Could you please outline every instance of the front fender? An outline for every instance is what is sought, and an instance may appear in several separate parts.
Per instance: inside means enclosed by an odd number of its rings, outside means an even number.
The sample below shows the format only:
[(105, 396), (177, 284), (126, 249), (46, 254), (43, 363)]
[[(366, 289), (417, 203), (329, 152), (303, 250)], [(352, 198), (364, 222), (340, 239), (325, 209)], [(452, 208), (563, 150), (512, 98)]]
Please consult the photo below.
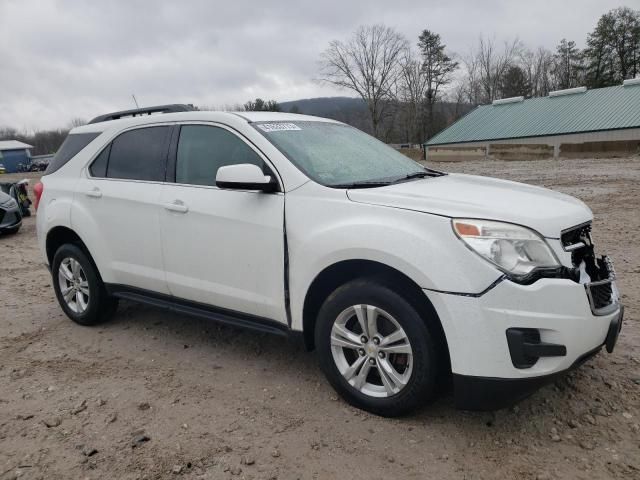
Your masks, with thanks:
[(368, 260), (381, 263), (398, 271), (410, 278), (423, 289), (469, 293), (479, 293), (501, 276), (500, 272), (471, 251), (454, 235), (448, 218), (407, 210), (351, 202), (342, 191), (329, 192), (330, 197), (314, 195), (312, 190), (323, 187), (316, 186), (305, 191), (293, 192), (288, 199), (286, 210), (290, 268), (289, 272), (292, 327), (297, 330), (302, 330), (302, 314), (305, 296), (314, 279), (324, 270), (334, 264), (347, 260)]

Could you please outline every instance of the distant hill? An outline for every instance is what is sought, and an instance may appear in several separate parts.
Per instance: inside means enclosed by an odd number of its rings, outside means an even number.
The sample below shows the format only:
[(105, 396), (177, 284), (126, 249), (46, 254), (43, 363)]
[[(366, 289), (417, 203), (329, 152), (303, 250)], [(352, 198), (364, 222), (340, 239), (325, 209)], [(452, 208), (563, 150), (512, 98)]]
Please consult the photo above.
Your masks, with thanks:
[(283, 111), (292, 112), (335, 119), (366, 130), (368, 127), (368, 111), (365, 103), (361, 98), (345, 97), (320, 97), (316, 98), (304, 99), (278, 103)]
[[(282, 111), (318, 116), (334, 119), (351, 125), (368, 132), (370, 128), (369, 114), (366, 103), (361, 98), (347, 97), (320, 97), (282, 102), (278, 102)], [(434, 113), (437, 131), (445, 128), (474, 107), (466, 104), (459, 105), (444, 102), (437, 104)], [(385, 141), (400, 143), (405, 142), (406, 138), (402, 132), (401, 119), (393, 115), (389, 118), (390, 122), (388, 132), (385, 136)]]
[(303, 99), (279, 103), (283, 111), (291, 111), (292, 108), (297, 107), (300, 113), (311, 115), (324, 116), (340, 112), (358, 110), (362, 112), (366, 112), (366, 104), (362, 99), (350, 97), (319, 97), (315, 98)]

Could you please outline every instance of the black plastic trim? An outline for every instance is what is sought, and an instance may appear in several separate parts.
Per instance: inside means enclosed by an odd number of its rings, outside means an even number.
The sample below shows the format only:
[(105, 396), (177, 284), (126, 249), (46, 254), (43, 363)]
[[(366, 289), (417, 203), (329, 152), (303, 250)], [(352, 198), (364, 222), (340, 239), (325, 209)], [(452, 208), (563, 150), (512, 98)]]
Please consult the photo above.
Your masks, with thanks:
[(288, 327), (291, 327), (292, 321), (290, 302), (290, 267), (289, 250), (287, 233), (286, 212), (286, 197), (285, 195), (283, 209), (283, 268), (284, 276), (283, 280), (285, 309)]
[(268, 318), (256, 316), (196, 302), (176, 298), (172, 296), (118, 284), (105, 284), (108, 293), (118, 298), (151, 305), (184, 314), (216, 321), (228, 325), (284, 336), (288, 336), (290, 332), (288, 325)]
[(510, 328), (506, 330), (506, 337), (513, 366), (519, 369), (524, 369), (532, 367), (540, 357), (559, 357), (566, 356), (567, 351), (565, 345), (541, 342), (539, 330), (532, 328)]
[(601, 345), (579, 357), (568, 369), (548, 375), (516, 379), (472, 376), (453, 374), (454, 398), (456, 408), (464, 410), (479, 411), (491, 411), (509, 407), (529, 396), (543, 386), (556, 380), (564, 375), (569, 371), (575, 369), (594, 356), (602, 349)]
[(605, 340), (605, 346), (608, 353), (612, 353), (622, 328), (623, 323), (624, 319), (624, 306), (620, 304), (620, 313), (610, 324), (606, 339)]
[(261, 191), (265, 193), (273, 193), (279, 191), (279, 187), (277, 182), (272, 175), (270, 182), (266, 183), (246, 183), (230, 182), (216, 181), (216, 186), (223, 189), (240, 190)]
[(181, 125), (173, 125), (169, 140), (167, 155), (167, 159), (165, 171), (165, 182), (175, 183), (176, 175), (176, 169), (177, 147), (179, 137), (181, 129)]
[(495, 287), (500, 283), (507, 277), (504, 275), (502, 275), (499, 277), (486, 288), (482, 291), (477, 293), (473, 293), (457, 292), (440, 290), (427, 288), (424, 290), (440, 293), (459, 296), (463, 296), (468, 297), (477, 298), (482, 296)]
[(194, 111), (197, 109), (193, 105), (181, 104), (170, 104), (168, 105), (164, 105), (127, 110), (119, 111), (98, 116), (92, 119), (89, 124), (99, 123), (112, 120), (116, 120), (125, 117), (134, 117), (144, 115), (150, 115), (156, 113), (170, 113)]
[(578, 283), (579, 279), (579, 273), (578, 269), (566, 267), (567, 266), (561, 266), (557, 267), (544, 267), (535, 269), (525, 276), (517, 277), (506, 275), (507, 279), (515, 283), (522, 285), (530, 285), (541, 279), (547, 278), (558, 279), (567, 279)]

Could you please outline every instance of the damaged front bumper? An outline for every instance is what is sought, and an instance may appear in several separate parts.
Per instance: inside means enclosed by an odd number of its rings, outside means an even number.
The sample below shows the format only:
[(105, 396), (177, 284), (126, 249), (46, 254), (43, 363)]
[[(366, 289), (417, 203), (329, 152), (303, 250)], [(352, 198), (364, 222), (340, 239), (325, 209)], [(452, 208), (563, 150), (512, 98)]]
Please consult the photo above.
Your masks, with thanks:
[(491, 410), (506, 407), (527, 396), (543, 385), (581, 364), (606, 346), (608, 352), (613, 350), (622, 326), (624, 309), (620, 303), (613, 265), (607, 257), (593, 258), (591, 266), (583, 258), (577, 268), (562, 267), (538, 272), (526, 282), (515, 282), (505, 278), (481, 296), (465, 296), (442, 292), (425, 291), (437, 311), (446, 334), (450, 352), (455, 391), (455, 401), (458, 408), (473, 410)]

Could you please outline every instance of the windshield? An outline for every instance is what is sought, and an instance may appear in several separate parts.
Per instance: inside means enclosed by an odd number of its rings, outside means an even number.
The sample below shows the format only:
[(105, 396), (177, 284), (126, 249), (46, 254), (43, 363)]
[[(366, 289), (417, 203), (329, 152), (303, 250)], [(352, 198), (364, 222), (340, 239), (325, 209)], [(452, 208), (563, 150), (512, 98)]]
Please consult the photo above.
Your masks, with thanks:
[(392, 148), (355, 128), (341, 124), (312, 121), (297, 121), (293, 122), (263, 122), (254, 124), (255, 128), (261, 133), (295, 165), (313, 180), (326, 186), (335, 187), (377, 186), (392, 183), (410, 178), (430, 175), (429, 171), (416, 162), (401, 154)]

